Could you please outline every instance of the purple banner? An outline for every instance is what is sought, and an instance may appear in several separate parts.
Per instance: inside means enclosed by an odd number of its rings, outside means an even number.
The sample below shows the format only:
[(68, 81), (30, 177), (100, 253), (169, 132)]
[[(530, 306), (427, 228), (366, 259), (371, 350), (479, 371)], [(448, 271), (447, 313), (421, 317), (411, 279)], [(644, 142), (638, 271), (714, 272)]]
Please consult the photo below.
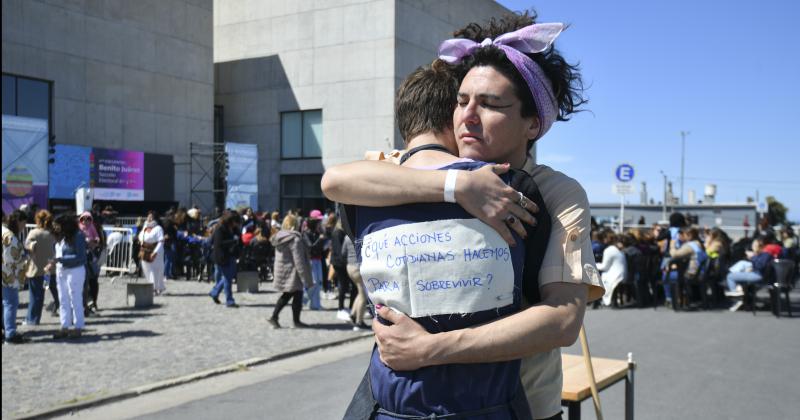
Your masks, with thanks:
[(94, 198), (101, 200), (114, 200), (135, 201), (144, 199), (144, 152), (93, 148), (89, 161), (92, 185), (94, 192)]

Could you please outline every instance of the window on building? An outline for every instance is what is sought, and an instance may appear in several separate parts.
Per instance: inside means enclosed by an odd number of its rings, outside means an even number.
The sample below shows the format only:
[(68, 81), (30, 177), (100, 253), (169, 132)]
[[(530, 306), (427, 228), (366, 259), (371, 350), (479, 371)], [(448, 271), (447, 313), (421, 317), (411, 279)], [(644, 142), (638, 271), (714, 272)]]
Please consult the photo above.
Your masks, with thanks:
[(50, 100), (49, 83), (25, 78), (18, 78), (17, 83), (17, 114), (21, 116), (44, 119), (49, 119), (49, 104)]
[(304, 217), (313, 209), (323, 210), (332, 207), (332, 202), (326, 199), (321, 190), (320, 185), (322, 174), (311, 174), (309, 175), (285, 175), (281, 176), (281, 212), (285, 213), (287, 210), (301, 208)]
[(2, 77), (2, 115), (16, 115), (16, 79), (17, 78), (3, 74)]
[(6, 74), (2, 74), (2, 114), (50, 120), (51, 106), (51, 82)]
[(310, 110), (306, 111), (287, 112), (281, 113), (281, 158), (286, 159), (322, 158), (322, 110)]

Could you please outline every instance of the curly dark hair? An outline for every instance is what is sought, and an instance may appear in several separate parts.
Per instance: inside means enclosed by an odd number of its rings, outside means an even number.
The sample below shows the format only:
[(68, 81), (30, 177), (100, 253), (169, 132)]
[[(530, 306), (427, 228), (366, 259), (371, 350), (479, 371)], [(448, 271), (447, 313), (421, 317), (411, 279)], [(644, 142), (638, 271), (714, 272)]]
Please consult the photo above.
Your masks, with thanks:
[(65, 240), (68, 243), (73, 244), (76, 235), (79, 229), (77, 216), (73, 213), (68, 213), (59, 214), (53, 221), (53, 232), (57, 241)]
[[(578, 111), (579, 107), (589, 101), (583, 96), (584, 88), (578, 64), (569, 64), (555, 48), (552, 47), (545, 52), (527, 55), (539, 65), (550, 81), (557, 101), (559, 111), (557, 117), (558, 122), (569, 120), (569, 115)], [(470, 69), (477, 66), (491, 66), (511, 80), (516, 94), (522, 103), (521, 112), (522, 117), (538, 116), (535, 103), (527, 84), (503, 51), (496, 47), (490, 46), (478, 50), (459, 65), (457, 73), (461, 82)], [(503, 34), (517, 30), (535, 23), (537, 15), (534, 10), (505, 15), (499, 18), (492, 18), (483, 25), (472, 23), (454, 32), (455, 37), (469, 39), (476, 42), (480, 42), (487, 38), (493, 39)]]
[(23, 211), (19, 210), (14, 210), (12, 213), (4, 217), (4, 223), (6, 223), (6, 227), (15, 235), (20, 235), (19, 227), (20, 223), (25, 223), (27, 220), (27, 215)]

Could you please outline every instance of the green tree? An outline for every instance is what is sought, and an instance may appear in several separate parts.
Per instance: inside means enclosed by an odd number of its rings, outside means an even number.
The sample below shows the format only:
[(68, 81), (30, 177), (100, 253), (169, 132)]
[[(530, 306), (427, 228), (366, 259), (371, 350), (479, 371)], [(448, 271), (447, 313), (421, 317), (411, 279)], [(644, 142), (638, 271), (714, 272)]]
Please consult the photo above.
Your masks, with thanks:
[(767, 196), (766, 200), (768, 207), (768, 212), (767, 217), (769, 222), (771, 226), (782, 224), (780, 225), (785, 225), (787, 221), (786, 216), (788, 209), (780, 202), (772, 196)]

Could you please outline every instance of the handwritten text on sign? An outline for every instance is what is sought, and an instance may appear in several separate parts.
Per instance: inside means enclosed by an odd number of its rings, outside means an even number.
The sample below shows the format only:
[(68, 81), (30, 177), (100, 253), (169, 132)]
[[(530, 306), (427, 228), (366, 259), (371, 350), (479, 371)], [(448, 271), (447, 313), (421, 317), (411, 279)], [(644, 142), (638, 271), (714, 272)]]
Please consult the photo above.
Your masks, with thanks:
[(361, 248), (361, 274), (372, 302), (384, 304), (414, 317), (443, 314), (476, 312), (505, 306), (513, 303), (514, 275), (509, 248), (503, 239), (490, 227), (476, 219), (454, 219), (401, 225), (374, 232), (364, 237)]

